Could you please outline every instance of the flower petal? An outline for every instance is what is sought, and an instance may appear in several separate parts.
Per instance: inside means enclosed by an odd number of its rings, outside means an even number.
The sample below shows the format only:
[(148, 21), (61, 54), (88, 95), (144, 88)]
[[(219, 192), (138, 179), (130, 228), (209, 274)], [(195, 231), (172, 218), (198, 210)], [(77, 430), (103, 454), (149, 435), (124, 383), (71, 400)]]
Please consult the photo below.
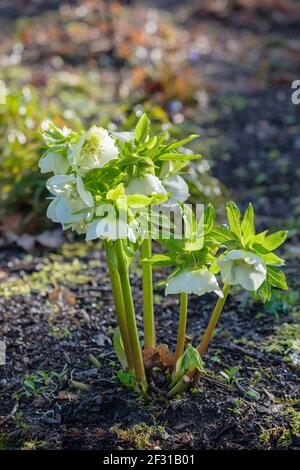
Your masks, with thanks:
[(117, 220), (113, 217), (107, 216), (100, 219), (97, 219), (88, 225), (86, 239), (86, 241), (92, 240), (97, 238), (115, 240), (125, 238), (129, 235), (128, 230), (128, 225), (121, 220)]
[(56, 175), (61, 174), (65, 174), (68, 170), (70, 166), (69, 162), (68, 161), (61, 153), (50, 152), (45, 156), (40, 159), (38, 164), (41, 171), (41, 173), (53, 172)]
[(210, 272), (206, 269), (197, 269), (195, 270), (186, 270), (182, 271), (177, 275), (170, 278), (166, 285), (165, 295), (174, 294), (178, 294), (184, 292), (188, 294), (195, 294), (200, 296), (206, 293), (214, 292), (218, 295), (222, 297), (223, 296), (222, 292), (219, 287), (216, 277)]
[(51, 202), (48, 207), (47, 212), (47, 217), (51, 219), (54, 222), (61, 223), (65, 223), (69, 220), (72, 215), (71, 211), (67, 203), (67, 202), (63, 196), (56, 196)]
[(90, 192), (85, 189), (84, 186), (82, 178), (78, 176), (77, 178), (76, 176), (76, 186), (80, 197), (83, 201), (88, 207), (92, 207), (94, 205), (94, 201), (92, 196)]
[(112, 136), (119, 139), (120, 140), (124, 142), (128, 142), (134, 138), (134, 132), (111, 132)]
[(72, 175), (57, 175), (50, 178), (48, 180), (46, 184), (47, 189), (53, 194), (55, 195), (59, 195), (63, 194), (66, 190), (66, 187), (77, 180), (74, 174), (70, 174)]
[(175, 205), (179, 202), (183, 202), (187, 200), (189, 196), (189, 189), (187, 184), (183, 178), (179, 175), (175, 175), (167, 178), (163, 184), (167, 192), (171, 192), (172, 196), (168, 200), (164, 202), (164, 205), (169, 206)]
[(150, 174), (146, 174), (142, 177), (134, 177), (130, 182), (125, 191), (127, 195), (135, 195), (139, 194), (141, 195), (148, 196), (156, 194), (166, 194), (166, 191), (161, 182), (159, 178), (154, 175)]
[(267, 272), (266, 267), (262, 259), (254, 253), (242, 250), (233, 250), (217, 261), (220, 268), (222, 280), (225, 283), (231, 285), (239, 285), (247, 290), (254, 291), (259, 288), (266, 278)]

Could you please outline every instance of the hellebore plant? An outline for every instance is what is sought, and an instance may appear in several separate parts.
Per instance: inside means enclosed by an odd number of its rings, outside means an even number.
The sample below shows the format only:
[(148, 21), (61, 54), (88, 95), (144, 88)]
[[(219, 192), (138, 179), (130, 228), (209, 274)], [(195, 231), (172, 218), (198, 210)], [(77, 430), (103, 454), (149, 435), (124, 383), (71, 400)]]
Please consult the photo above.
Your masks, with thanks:
[[(226, 206), (229, 225), (215, 225), (215, 210), (210, 204), (200, 213), (195, 213), (190, 205), (184, 203), (189, 197), (188, 186), (184, 179), (184, 172), (189, 161), (201, 157), (183, 149), (185, 145), (197, 136), (192, 135), (181, 141), (172, 141), (166, 132), (156, 135), (150, 135), (150, 121), (145, 114), (139, 119), (134, 132), (112, 132), (94, 125), (86, 132), (78, 133), (66, 128), (61, 129), (50, 123), (42, 133), (47, 150), (38, 164), (42, 173), (54, 173), (47, 181), (47, 188), (51, 194), (47, 215), (52, 221), (60, 223), (64, 230), (70, 228), (77, 233), (85, 234), (86, 240), (102, 239), (107, 261), (118, 324), (113, 341), (116, 354), (122, 366), (118, 376), (123, 383), (147, 396), (148, 386), (153, 380), (152, 370), (157, 367), (165, 371), (170, 379), (169, 397), (184, 390), (198, 374), (204, 371), (203, 358), (232, 285), (238, 286), (253, 293), (264, 301), (270, 298), (272, 288), (287, 289), (285, 277), (280, 268), (285, 262), (272, 252), (285, 241), (287, 234), (284, 230), (271, 235), (266, 232), (256, 234), (253, 209), (250, 204), (242, 219), (239, 208), (232, 201)], [(180, 307), (176, 350), (173, 354), (165, 343), (157, 346), (153, 300), (152, 268), (156, 266), (167, 266), (170, 271), (164, 282), (166, 295), (180, 295)], [(218, 299), (206, 329), (197, 347), (185, 343), (189, 293), (201, 296), (208, 293), (216, 294)], [(133, 258), (139, 256), (142, 264), (144, 347), (141, 346), (130, 282), (129, 271)], [(152, 255), (152, 239), (156, 240), (164, 252)]]

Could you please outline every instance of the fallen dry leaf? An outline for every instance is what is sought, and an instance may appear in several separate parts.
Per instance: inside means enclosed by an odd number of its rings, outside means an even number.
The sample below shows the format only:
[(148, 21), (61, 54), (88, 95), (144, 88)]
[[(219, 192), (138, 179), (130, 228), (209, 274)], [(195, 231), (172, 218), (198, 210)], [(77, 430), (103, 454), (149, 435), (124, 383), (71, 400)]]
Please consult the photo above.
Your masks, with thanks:
[(48, 297), (50, 301), (62, 304), (75, 305), (77, 301), (76, 296), (64, 286), (56, 286), (50, 293), (49, 291)]
[(173, 366), (173, 354), (169, 352), (168, 345), (164, 344), (160, 344), (155, 348), (148, 348), (144, 349), (143, 353), (144, 363), (146, 369), (150, 369), (153, 367), (158, 367), (167, 368)]
[(66, 390), (63, 390), (59, 392), (57, 398), (58, 400), (67, 401), (78, 401), (79, 398), (78, 395), (72, 392), (70, 392)]
[(6, 271), (0, 270), (0, 281), (7, 279), (9, 276), (9, 275)]

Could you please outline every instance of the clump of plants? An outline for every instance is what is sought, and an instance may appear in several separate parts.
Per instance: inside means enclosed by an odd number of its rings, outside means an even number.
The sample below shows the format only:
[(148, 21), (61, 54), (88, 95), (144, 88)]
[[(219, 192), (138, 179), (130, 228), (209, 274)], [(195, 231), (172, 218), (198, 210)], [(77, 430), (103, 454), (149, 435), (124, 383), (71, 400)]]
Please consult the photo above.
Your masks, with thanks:
[[(51, 196), (47, 214), (52, 221), (85, 236), (86, 241), (102, 239), (105, 250), (118, 324), (114, 337), (114, 347), (122, 368), (118, 375), (121, 381), (146, 396), (153, 381), (153, 368), (159, 368), (165, 372), (169, 380), (168, 396), (172, 396), (188, 387), (203, 370), (203, 359), (232, 286), (236, 286), (250, 292), (264, 301), (270, 299), (272, 288), (287, 289), (285, 275), (280, 269), (285, 261), (272, 252), (286, 240), (287, 232), (281, 231), (271, 234), (266, 231), (259, 233), (255, 231), (254, 210), (250, 203), (243, 217), (234, 201), (226, 205), (228, 225), (217, 225), (215, 219), (215, 209), (211, 203), (206, 206), (185, 204), (189, 196), (189, 189), (184, 177), (189, 161), (200, 158), (184, 146), (198, 136), (193, 134), (182, 140), (172, 140), (166, 131), (152, 136), (148, 116), (143, 113), (133, 132), (109, 132), (105, 129), (93, 126), (86, 132), (78, 133), (66, 128), (61, 129), (50, 123), (43, 136), (47, 149), (39, 163), (42, 173), (53, 173), (46, 183)], [(165, 266), (168, 271), (164, 280), (165, 294), (181, 296), (176, 350), (171, 352), (167, 344), (157, 344), (153, 294), (152, 271), (157, 266)], [(193, 294), (200, 296), (208, 293), (217, 296), (208, 325), (197, 345), (185, 344), (185, 338), (188, 310), (188, 295)], [(135, 307), (131, 289), (129, 274), (134, 256), (142, 263), (144, 343), (142, 348), (136, 321)], [(153, 239), (162, 247), (156, 255), (151, 252)]]

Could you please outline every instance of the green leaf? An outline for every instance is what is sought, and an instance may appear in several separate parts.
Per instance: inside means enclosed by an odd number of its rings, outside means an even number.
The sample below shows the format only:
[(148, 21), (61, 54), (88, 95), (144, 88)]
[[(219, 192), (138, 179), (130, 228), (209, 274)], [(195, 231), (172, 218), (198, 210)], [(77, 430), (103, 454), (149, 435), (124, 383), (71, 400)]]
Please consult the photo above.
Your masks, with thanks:
[(153, 149), (157, 143), (157, 137), (155, 136), (153, 136), (145, 145), (146, 148), (149, 149)]
[(151, 204), (151, 198), (143, 195), (129, 195), (125, 197), (129, 206), (147, 206)]
[(174, 142), (170, 144), (165, 147), (165, 151), (167, 151), (169, 152), (174, 150), (180, 147), (182, 147), (192, 140), (200, 136), (197, 134), (193, 134), (188, 137), (182, 140)]
[(119, 361), (124, 369), (128, 366), (127, 362), (123, 343), (119, 327), (118, 326), (115, 330), (113, 340), (113, 344), (115, 352)]
[(23, 384), (27, 387), (34, 391), (36, 390), (36, 388), (35, 384), (32, 380), (28, 379), (24, 380)]
[(285, 275), (282, 271), (277, 268), (272, 266), (268, 266), (267, 269), (267, 280), (270, 285), (279, 288), (279, 289), (288, 290), (288, 287), (286, 281)]
[(183, 372), (189, 371), (193, 371), (195, 368), (199, 371), (204, 371), (204, 367), (203, 362), (199, 353), (197, 349), (195, 348), (190, 344), (188, 344), (186, 349), (183, 355), (178, 360), (176, 364), (176, 369), (177, 371), (179, 367), (180, 368), (185, 371)]
[(167, 152), (168, 153), (163, 153), (163, 154), (159, 156), (159, 159), (163, 161), (167, 160), (174, 161), (185, 161), (194, 160), (202, 157), (201, 156), (200, 154), (187, 154), (183, 153)]
[(288, 231), (279, 231), (265, 237), (263, 242), (263, 246), (269, 251), (275, 250), (277, 248), (282, 244), (283, 244), (287, 237), (288, 233)]
[(240, 212), (236, 204), (232, 201), (228, 203), (227, 202), (226, 208), (230, 229), (238, 238), (238, 239), (242, 241), (242, 236), (240, 220), (241, 216)]
[(221, 226), (214, 226), (211, 231), (210, 230), (209, 236), (215, 240), (220, 243), (223, 243), (234, 240), (238, 240), (236, 236), (232, 231), (225, 227)]
[(255, 234), (254, 215), (254, 211), (251, 202), (248, 206), (247, 210), (245, 212), (243, 220), (241, 226), (241, 230), (244, 237), (247, 238), (250, 236), (256, 235)]
[(252, 236), (249, 238), (248, 238), (247, 242), (250, 247), (254, 245), (255, 244), (259, 245), (263, 245), (266, 235), (268, 232), (268, 230), (265, 231), (260, 233), (256, 235)]
[(134, 136), (135, 134), (135, 139), (137, 143), (141, 142), (145, 137), (148, 134), (150, 126), (150, 122), (149, 119), (145, 113), (144, 113), (139, 120), (136, 126)]
[(170, 195), (170, 193), (166, 193), (168, 194), (154, 194), (150, 196), (151, 200), (151, 204), (157, 205), (162, 203), (169, 199)]
[(131, 372), (128, 372), (121, 370), (117, 372), (117, 376), (120, 382), (129, 388), (134, 389), (136, 385), (135, 377), (134, 376)]
[(147, 258), (143, 260), (143, 263), (147, 263), (152, 265), (165, 266), (172, 266), (174, 263), (174, 258), (170, 256), (162, 254), (155, 254), (157, 255), (153, 255), (151, 258)]
[(106, 199), (109, 200), (115, 201), (120, 198), (123, 198), (125, 193), (125, 191), (123, 183), (121, 183), (114, 188), (108, 191), (107, 194)]
[(285, 264), (285, 260), (277, 256), (276, 254), (272, 253), (268, 253), (264, 254), (260, 254), (260, 255), (264, 262), (268, 265), (278, 266), (282, 266)]
[(196, 348), (195, 348), (190, 344), (188, 344), (182, 356), (177, 360), (176, 365), (175, 372), (173, 375), (171, 387), (183, 377), (187, 372), (191, 372), (195, 370), (202, 372), (204, 371), (204, 365), (201, 357), (199, 353)]
[(196, 237), (192, 240), (186, 240), (185, 243), (185, 248), (184, 246), (185, 251), (190, 252), (197, 251), (202, 249), (204, 244), (204, 236), (199, 234), (199, 237)]
[(205, 232), (208, 233), (212, 228), (214, 224), (215, 218), (215, 210), (212, 204), (208, 204), (208, 205), (205, 209), (204, 214), (204, 218)]
[(266, 281), (264, 281), (262, 285), (260, 287), (255, 293), (255, 298), (257, 299), (261, 298), (261, 299), (264, 303), (269, 300), (270, 300), (272, 292), (272, 290), (270, 284)]
[(181, 253), (184, 249), (185, 243), (183, 239), (169, 239), (159, 238), (157, 241), (164, 247), (170, 251), (176, 253)]

